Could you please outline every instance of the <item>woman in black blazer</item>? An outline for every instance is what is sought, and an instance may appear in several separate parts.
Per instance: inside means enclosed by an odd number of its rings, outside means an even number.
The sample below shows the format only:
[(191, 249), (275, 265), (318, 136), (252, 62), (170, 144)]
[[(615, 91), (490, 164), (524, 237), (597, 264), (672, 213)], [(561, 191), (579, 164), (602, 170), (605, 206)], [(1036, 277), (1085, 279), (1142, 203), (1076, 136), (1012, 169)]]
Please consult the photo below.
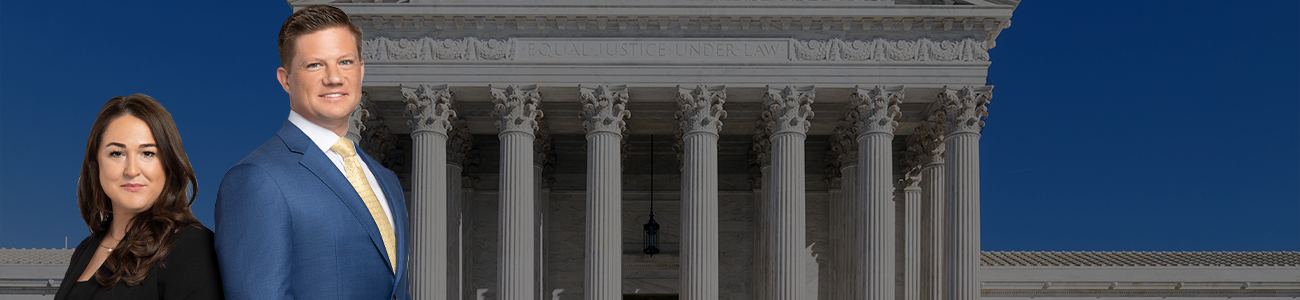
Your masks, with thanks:
[(198, 222), (189, 209), (197, 189), (197, 181), (182, 146), (178, 131), (169, 113), (156, 100), (144, 95), (111, 98), (103, 108), (92, 126), (78, 186), (78, 208), (91, 233), (76, 249), (55, 299), (223, 299), (223, 294), (213, 244), (213, 233)]

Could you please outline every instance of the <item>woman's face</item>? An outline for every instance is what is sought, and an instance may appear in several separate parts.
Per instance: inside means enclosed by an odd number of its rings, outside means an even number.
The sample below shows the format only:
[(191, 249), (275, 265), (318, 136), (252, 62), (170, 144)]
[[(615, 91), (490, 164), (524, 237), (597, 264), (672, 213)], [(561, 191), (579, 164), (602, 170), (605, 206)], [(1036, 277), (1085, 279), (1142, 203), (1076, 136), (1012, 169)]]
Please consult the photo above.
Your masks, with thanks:
[(118, 216), (132, 216), (150, 208), (159, 196), (165, 184), (165, 174), (153, 135), (149, 127), (142, 119), (129, 115), (124, 115), (109, 122), (101, 141), (98, 155), (100, 184), (112, 203), (112, 209), (115, 214), (126, 213)]

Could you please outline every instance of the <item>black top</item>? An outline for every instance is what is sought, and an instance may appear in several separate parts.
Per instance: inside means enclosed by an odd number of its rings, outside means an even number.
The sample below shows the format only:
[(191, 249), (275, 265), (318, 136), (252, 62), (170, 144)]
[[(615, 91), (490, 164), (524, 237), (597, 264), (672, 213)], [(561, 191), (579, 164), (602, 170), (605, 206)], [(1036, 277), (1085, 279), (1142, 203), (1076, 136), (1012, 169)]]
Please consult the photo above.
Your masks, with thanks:
[(214, 233), (206, 228), (186, 227), (181, 229), (174, 238), (174, 243), (170, 252), (160, 265), (153, 266), (140, 284), (135, 286), (127, 286), (124, 282), (120, 282), (110, 290), (100, 286), (94, 277), (84, 282), (76, 281), (84, 272), (101, 241), (102, 236), (89, 236), (79, 244), (70, 260), (69, 267), (55, 297), (56, 300), (73, 299), (224, 299), (219, 271), (213, 244)]

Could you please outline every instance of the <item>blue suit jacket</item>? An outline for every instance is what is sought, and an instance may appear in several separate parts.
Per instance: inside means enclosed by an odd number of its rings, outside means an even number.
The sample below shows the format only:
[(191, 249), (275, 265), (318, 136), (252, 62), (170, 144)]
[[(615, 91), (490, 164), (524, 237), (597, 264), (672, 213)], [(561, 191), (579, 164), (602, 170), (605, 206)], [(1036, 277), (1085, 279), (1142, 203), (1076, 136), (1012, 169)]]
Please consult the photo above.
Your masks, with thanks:
[(383, 242), (375, 222), (361, 198), (342, 173), (300, 129), (288, 121), (277, 134), (229, 170), (220, 185), (215, 208), (215, 244), (226, 297), (232, 299), (409, 299), (407, 260), (409, 253), (409, 228), (403, 192), (396, 175), (362, 152), (358, 152), (382, 188), (393, 216), (396, 239), (396, 273), (391, 270)]

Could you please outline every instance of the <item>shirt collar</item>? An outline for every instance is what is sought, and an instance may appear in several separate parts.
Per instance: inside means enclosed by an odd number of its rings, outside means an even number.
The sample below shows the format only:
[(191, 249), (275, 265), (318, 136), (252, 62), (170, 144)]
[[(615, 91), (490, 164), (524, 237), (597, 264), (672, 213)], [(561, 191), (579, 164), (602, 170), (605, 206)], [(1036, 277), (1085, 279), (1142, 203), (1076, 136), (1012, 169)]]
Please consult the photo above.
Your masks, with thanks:
[(306, 135), (324, 152), (330, 152), (332, 147), (341, 137), (336, 134), (332, 131), (314, 123), (306, 119), (296, 112), (291, 110), (288, 120), (302, 131)]

